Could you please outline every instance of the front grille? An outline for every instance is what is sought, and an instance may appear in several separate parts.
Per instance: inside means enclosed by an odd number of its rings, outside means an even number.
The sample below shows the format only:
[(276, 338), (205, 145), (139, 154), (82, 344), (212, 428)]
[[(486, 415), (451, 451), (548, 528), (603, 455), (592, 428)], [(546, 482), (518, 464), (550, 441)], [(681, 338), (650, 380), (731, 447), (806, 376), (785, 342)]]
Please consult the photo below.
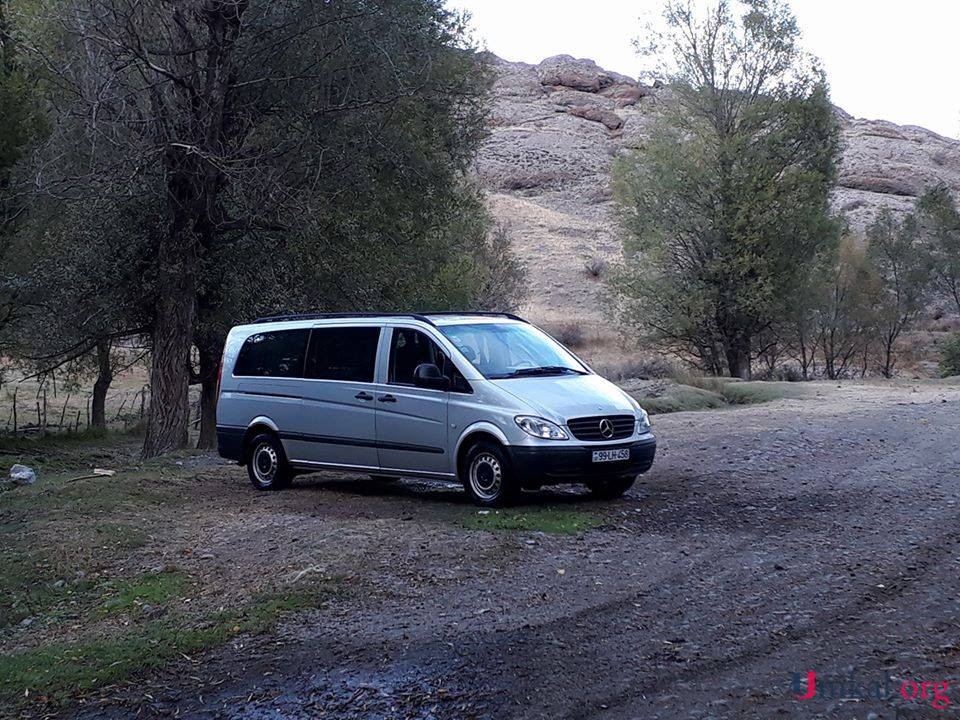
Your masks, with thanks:
[[(597, 416), (569, 419), (567, 425), (572, 433), (577, 439), (585, 441), (607, 441), (620, 440), (629, 437), (633, 434), (636, 421), (634, 415), (614, 415), (610, 416)], [(608, 420), (613, 430), (612, 434), (604, 435), (600, 428), (604, 420)]]

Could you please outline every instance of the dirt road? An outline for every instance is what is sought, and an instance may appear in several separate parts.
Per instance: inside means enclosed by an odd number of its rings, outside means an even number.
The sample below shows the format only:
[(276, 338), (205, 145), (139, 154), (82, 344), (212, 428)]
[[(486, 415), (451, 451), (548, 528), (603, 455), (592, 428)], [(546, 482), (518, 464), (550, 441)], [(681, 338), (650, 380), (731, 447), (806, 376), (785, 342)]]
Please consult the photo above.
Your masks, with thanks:
[[(196, 538), (229, 568), (279, 558), (272, 571), (344, 574), (350, 590), (319, 609), (298, 615), (270, 636), (239, 638), (205, 657), (185, 659), (167, 672), (81, 709), (84, 719), (164, 715), (195, 718), (613, 718), (893, 718), (950, 716), (960, 705), (960, 386), (906, 387), (832, 390), (823, 397), (737, 410), (667, 415), (654, 423), (663, 448), (653, 469), (623, 501), (595, 504), (562, 492), (531, 496), (530, 507), (547, 504), (594, 514), (600, 525), (577, 535), (469, 530), (449, 520), (474, 514), (455, 490), (439, 485), (306, 478), (290, 492), (258, 496), (244, 485), (240, 470), (229, 469), (209, 481), (234, 497)], [(793, 673), (817, 672), (817, 696), (805, 701), (794, 698)], [(853, 669), (857, 690), (835, 688), (831, 699), (826, 680), (848, 678)], [(916, 681), (916, 701), (903, 700), (899, 688), (906, 681)], [(869, 697), (875, 680), (892, 698)], [(934, 709), (934, 694), (950, 703), (945, 710)]]

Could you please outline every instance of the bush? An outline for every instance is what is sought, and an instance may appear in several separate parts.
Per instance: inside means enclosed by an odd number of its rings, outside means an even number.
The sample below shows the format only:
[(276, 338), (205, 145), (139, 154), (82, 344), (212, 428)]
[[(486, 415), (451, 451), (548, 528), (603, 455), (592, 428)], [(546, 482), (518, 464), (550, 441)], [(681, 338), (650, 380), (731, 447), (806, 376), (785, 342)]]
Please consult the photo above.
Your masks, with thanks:
[(753, 379), (760, 381), (771, 381), (800, 382), (804, 380), (801, 368), (794, 364), (779, 365), (772, 369), (764, 369), (754, 374)]
[(584, 331), (579, 323), (570, 323), (556, 327), (552, 333), (555, 339), (564, 345), (571, 348), (575, 348), (583, 346), (586, 340)]
[(630, 379), (650, 380), (676, 377), (680, 371), (676, 364), (666, 358), (655, 356), (637, 358), (629, 360), (620, 365), (604, 367), (597, 371), (604, 377), (614, 381)]
[(608, 265), (607, 261), (600, 257), (595, 256), (586, 260), (584, 264), (584, 268), (587, 274), (591, 277), (597, 279), (601, 278), (606, 272)]
[(943, 377), (947, 377), (956, 375), (960, 375), (960, 333), (956, 333), (949, 338), (944, 344), (941, 349), (940, 368), (940, 372)]

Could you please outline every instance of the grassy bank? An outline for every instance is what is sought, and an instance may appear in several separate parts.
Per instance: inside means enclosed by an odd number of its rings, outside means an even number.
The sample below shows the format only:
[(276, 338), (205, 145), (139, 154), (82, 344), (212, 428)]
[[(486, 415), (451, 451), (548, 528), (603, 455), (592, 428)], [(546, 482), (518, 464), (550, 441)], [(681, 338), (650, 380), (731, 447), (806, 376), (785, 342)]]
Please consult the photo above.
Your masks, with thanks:
[(746, 382), (728, 378), (707, 378), (689, 377), (680, 379), (634, 384), (626, 382), (622, 385), (651, 415), (685, 411), (716, 409), (769, 402), (782, 399), (797, 399), (805, 397), (808, 393), (802, 383), (756, 381)]
[[(0, 706), (57, 708), (77, 694), (135, 678), (171, 662), (221, 644), (240, 634), (263, 632), (290, 612), (320, 605), (336, 591), (337, 580), (327, 577), (295, 583), (280, 575), (255, 577), (255, 571), (226, 574), (215, 563), (198, 559), (191, 543), (176, 541), (186, 513), (211, 502), (216, 492), (197, 472), (210, 472), (211, 457), (188, 452), (145, 462), (138, 458), (141, 437), (114, 433), (94, 437), (63, 436), (32, 440), (6, 440), (0, 447), (0, 471), (17, 461), (38, 470), (37, 484), (0, 491)], [(115, 474), (94, 476), (93, 468), (111, 469)]]

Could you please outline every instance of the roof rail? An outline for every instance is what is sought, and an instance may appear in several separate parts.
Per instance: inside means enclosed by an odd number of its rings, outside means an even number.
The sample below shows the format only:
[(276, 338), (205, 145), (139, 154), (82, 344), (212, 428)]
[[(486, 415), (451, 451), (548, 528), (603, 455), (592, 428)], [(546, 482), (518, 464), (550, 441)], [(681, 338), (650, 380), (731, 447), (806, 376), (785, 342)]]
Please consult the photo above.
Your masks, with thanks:
[(443, 316), (470, 316), (493, 317), (504, 317), (526, 323), (525, 319), (509, 312), (485, 311), (439, 311), (435, 312), (429, 312), (423, 313), (424, 315)]
[(261, 317), (255, 320), (250, 324), (260, 324), (304, 320), (365, 318), (395, 317), (406, 318), (412, 318), (433, 325), (428, 315), (439, 316), (464, 316), (503, 317), (522, 322), (528, 321), (514, 314), (506, 312), (480, 311), (439, 311), (421, 313), (371, 312), (349, 313), (344, 312), (338, 313), (299, 313)]
[(278, 315), (262, 317), (255, 320), (250, 324), (258, 324), (304, 320), (335, 319), (366, 318), (395, 317), (413, 318), (431, 324), (430, 320), (422, 314), (415, 313), (371, 312), (361, 312), (359, 313), (307, 313)]

